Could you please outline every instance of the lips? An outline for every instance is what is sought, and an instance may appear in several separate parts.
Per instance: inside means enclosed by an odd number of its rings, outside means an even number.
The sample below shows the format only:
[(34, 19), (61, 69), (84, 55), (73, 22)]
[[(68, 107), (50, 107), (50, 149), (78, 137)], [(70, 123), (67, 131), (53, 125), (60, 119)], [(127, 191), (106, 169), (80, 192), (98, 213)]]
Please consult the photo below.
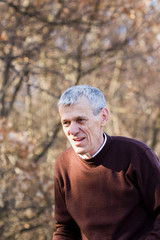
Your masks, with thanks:
[(85, 138), (84, 137), (82, 138), (74, 138), (73, 141), (77, 144), (81, 143)]

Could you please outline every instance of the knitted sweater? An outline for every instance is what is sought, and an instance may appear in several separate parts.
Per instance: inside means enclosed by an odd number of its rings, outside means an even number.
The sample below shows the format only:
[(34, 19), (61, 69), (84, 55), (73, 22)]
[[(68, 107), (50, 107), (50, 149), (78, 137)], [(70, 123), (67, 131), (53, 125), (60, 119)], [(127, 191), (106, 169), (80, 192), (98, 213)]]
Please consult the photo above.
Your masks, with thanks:
[(53, 240), (119, 240), (156, 240), (160, 239), (160, 164), (154, 152), (142, 142), (136, 140), (123, 137), (113, 137), (107, 136), (107, 142), (101, 151), (95, 157), (88, 160), (81, 159), (71, 148), (64, 152), (57, 160), (55, 166), (55, 207), (56, 231), (53, 236)]

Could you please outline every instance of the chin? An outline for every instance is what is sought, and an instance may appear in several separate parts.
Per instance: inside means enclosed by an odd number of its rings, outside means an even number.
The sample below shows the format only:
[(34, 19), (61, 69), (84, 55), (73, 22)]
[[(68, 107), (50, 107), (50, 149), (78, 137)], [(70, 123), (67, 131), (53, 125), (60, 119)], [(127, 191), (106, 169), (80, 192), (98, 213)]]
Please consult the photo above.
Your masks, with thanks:
[(84, 155), (86, 154), (86, 151), (74, 148), (74, 150), (77, 154)]

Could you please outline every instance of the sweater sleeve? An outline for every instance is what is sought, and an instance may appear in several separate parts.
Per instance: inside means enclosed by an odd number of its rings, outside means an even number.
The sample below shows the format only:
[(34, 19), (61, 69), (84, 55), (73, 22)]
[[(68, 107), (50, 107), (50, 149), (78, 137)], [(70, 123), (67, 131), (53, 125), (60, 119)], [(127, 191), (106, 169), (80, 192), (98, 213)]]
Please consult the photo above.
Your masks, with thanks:
[(55, 178), (55, 184), (54, 182), (55, 188), (55, 222), (56, 220), (55, 227), (56, 225), (56, 230), (53, 235), (53, 240), (80, 240), (81, 238), (81, 236), (79, 228), (69, 213), (67, 209), (67, 207), (65, 203), (65, 199), (64, 197), (58, 181), (59, 180)]
[(137, 182), (138, 187), (143, 200), (145, 206), (150, 215), (154, 220), (154, 225), (151, 231), (141, 238), (140, 240), (156, 240), (160, 239), (160, 163), (157, 157), (153, 151), (149, 148), (144, 152), (145, 153), (140, 154), (140, 158), (138, 157), (135, 162), (133, 168), (134, 175), (136, 176)]

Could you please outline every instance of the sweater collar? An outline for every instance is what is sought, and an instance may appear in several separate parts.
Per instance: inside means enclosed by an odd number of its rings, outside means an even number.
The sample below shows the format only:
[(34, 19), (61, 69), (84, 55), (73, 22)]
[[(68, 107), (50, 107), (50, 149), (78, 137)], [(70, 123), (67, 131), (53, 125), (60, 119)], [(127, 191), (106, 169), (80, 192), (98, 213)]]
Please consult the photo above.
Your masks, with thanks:
[(107, 141), (107, 136), (104, 132), (103, 137), (104, 135), (104, 139), (103, 143), (96, 153), (92, 156), (92, 158), (96, 156), (103, 148)]

